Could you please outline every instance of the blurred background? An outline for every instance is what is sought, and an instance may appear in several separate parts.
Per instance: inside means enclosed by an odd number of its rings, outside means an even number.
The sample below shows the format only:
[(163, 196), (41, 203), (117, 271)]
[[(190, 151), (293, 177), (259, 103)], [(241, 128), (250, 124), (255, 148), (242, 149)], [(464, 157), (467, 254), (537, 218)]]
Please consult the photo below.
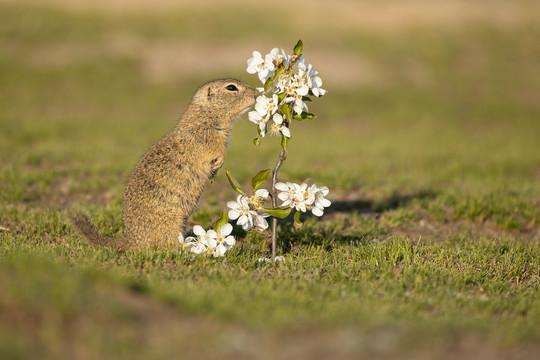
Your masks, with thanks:
[[(81, 256), (62, 211), (76, 203), (89, 210), (103, 234), (115, 236), (121, 231), (122, 196), (129, 174), (144, 151), (174, 127), (197, 87), (212, 78), (235, 77), (259, 87), (257, 76), (246, 74), (246, 62), (255, 49), (264, 54), (276, 46), (290, 53), (298, 39), (303, 39), (305, 59), (318, 70), (328, 94), (309, 105), (317, 119), (293, 124), (288, 157), (280, 173), (281, 179), (300, 182), (309, 177), (318, 185), (328, 185), (333, 205), (321, 222), (311, 221), (303, 241), (326, 241), (329, 235), (337, 242), (392, 239), (396, 234), (411, 239), (447, 240), (507, 237), (527, 241), (540, 239), (540, 2), (536, 0), (357, 0), (264, 2), (203, 0), (0, 0), (0, 231), (12, 240), (2, 251), (11, 254), (22, 243), (43, 245), (62, 244), (57, 251), (61, 259)], [(0, 334), (9, 334), (13, 323), (30, 339), (41, 336), (35, 329), (42, 314), (57, 314), (26, 293), (29, 287), (40, 293), (51, 286), (67, 313), (78, 312), (70, 296), (77, 293), (84, 305), (94, 298), (92, 280), (79, 281), (80, 275), (60, 277), (68, 266), (53, 268), (44, 282), (40, 276), (49, 266), (45, 261), (25, 284), (6, 271), (0, 283), (10, 282), (11, 290), (0, 301), (23, 298), (37, 306), (36, 316), (26, 310), (11, 311)], [(244, 117), (235, 124), (225, 165), (243, 185), (259, 170), (273, 166), (279, 151), (279, 138), (265, 138), (260, 148), (252, 149), (257, 127)], [(221, 170), (194, 216), (194, 221), (207, 227), (234, 194)], [(137, 310), (131, 321), (144, 324), (155, 304), (134, 295), (140, 288), (130, 283), (124, 286), (133, 290), (127, 301)], [(394, 315), (390, 310), (387, 333), (364, 341), (384, 357), (387, 339), (391, 340)], [(168, 319), (179, 311), (164, 312), (146, 335), (167, 332)], [(65, 336), (38, 339), (53, 348), (71, 344), (68, 325)], [(115, 344), (104, 338), (103, 343), (130, 356), (134, 344)], [(439, 346), (442, 350), (453, 347), (453, 329)], [(95, 251), (88, 263), (101, 264), (104, 252)], [(187, 334), (202, 321), (199, 317), (181, 328)], [(483, 358), (496, 358), (490, 342), (486, 342)], [(105, 271), (113, 262), (132, 261), (110, 255)], [(250, 329), (246, 329), (239, 343), (250, 343)], [(193, 346), (192, 355), (205, 346), (204, 339)], [(514, 329), (519, 327), (520, 315), (516, 315)], [(58, 277), (69, 285), (54, 284)], [(475, 338), (463, 348), (476, 346)], [(283, 338), (273, 333), (274, 344)], [(17, 346), (27, 349), (23, 339)], [(159, 279), (162, 268), (154, 269)], [(74, 289), (66, 296), (64, 288)]]
[[(75, 202), (89, 202), (98, 206), (113, 203), (113, 211), (119, 214), (124, 185), (134, 165), (147, 148), (171, 130), (197, 87), (212, 78), (236, 77), (258, 87), (258, 77), (245, 73), (246, 61), (255, 49), (264, 54), (276, 46), (290, 53), (298, 38), (303, 40), (306, 59), (318, 70), (328, 94), (311, 105), (310, 110), (318, 116), (314, 121), (293, 124), (290, 155), (281, 171), (283, 178), (300, 181), (308, 177), (331, 188), (331, 198), (353, 206), (359, 201), (386, 202), (423, 194), (442, 194), (441, 206), (455, 206), (454, 213), (475, 212), (474, 203), (503, 192), (510, 197), (497, 203), (498, 209), (527, 207), (527, 215), (513, 209), (510, 227), (531, 228), (538, 206), (540, 110), (540, 4), (536, 1), (484, 1), (446, 0), (365, 1), (351, 0), (296, 2), (278, 4), (244, 1), (102, 0), (1, 0), (0, 5), (0, 99), (1, 117), (0, 146), (6, 186), (1, 196), (10, 204), (23, 201), (58, 209)], [(252, 151), (251, 139), (256, 136), (255, 126), (244, 117), (235, 127), (225, 165), (243, 183), (259, 170), (274, 165), (279, 139), (267, 139), (259, 149)], [(219, 211), (213, 206), (227, 199), (216, 197), (227, 183), (222, 175), (209, 190), (211, 215)], [(494, 213), (489, 208), (479, 215), (484, 219)], [(445, 210), (438, 209), (437, 214), (446, 219)], [(467, 194), (461, 205), (455, 198)]]
[[(298, 39), (303, 39), (305, 57), (320, 73), (327, 95), (309, 105), (317, 119), (293, 124), (288, 158), (280, 172), (282, 180), (301, 181), (309, 177), (319, 185), (328, 185), (335, 205), (331, 211), (378, 211), (414, 200), (407, 217), (416, 221), (427, 216), (443, 223), (464, 218), (493, 224), (500, 229), (525, 231), (528, 237), (538, 238), (540, 155), (538, 144), (540, 129), (540, 4), (536, 1), (471, 1), (451, 0), (357, 1), (350, 0), (297, 2), (277, 5), (257, 2), (239, 1), (47, 0), (0, 1), (0, 122), (0, 157), (4, 186), (0, 191), (3, 201), (16, 207), (22, 203), (47, 209), (63, 209), (77, 202), (99, 209), (105, 206), (117, 221), (113, 231), (120, 230), (122, 194), (130, 172), (143, 153), (173, 127), (198, 86), (212, 78), (235, 77), (259, 87), (257, 76), (246, 73), (246, 62), (255, 49), (264, 54), (276, 46), (290, 53)], [(261, 147), (254, 150), (251, 141), (256, 135), (256, 126), (243, 117), (235, 126), (224, 166), (244, 185), (258, 170), (274, 166), (280, 139), (266, 138)], [(207, 223), (234, 194), (223, 175), (216, 178), (194, 219)], [(430, 235), (442, 238), (436, 230)]]
[[(311, 105), (310, 110), (318, 116), (314, 121), (293, 124), (290, 155), (282, 169), (283, 178), (300, 181), (308, 177), (332, 189), (331, 198), (348, 203), (364, 199), (372, 201), (444, 192), (446, 206), (456, 202), (455, 197), (468, 194), (464, 207), (476, 197), (487, 198), (503, 192), (511, 197), (511, 202), (537, 206), (539, 166), (538, 135), (540, 131), (540, 5), (537, 1), (393, 0), (379, 1), (338, 0), (297, 1), (281, 4), (246, 1), (100, 0), (1, 0), (0, 5), (0, 98), (1, 118), (0, 147), (6, 184), (2, 198), (11, 203), (23, 200), (59, 209), (73, 202), (90, 202), (100, 206), (111, 202), (119, 210), (124, 185), (134, 165), (147, 148), (171, 130), (197, 87), (211, 78), (236, 77), (258, 87), (258, 78), (245, 72), (247, 60), (255, 49), (264, 54), (276, 46), (290, 53), (298, 38), (303, 40), (306, 59), (319, 71), (328, 94)], [(255, 126), (244, 117), (234, 129), (225, 166), (243, 183), (259, 170), (274, 165), (279, 139), (269, 139), (253, 152), (251, 142), (256, 135)], [(518, 226), (530, 227), (532, 213), (515, 215)], [(210, 189), (211, 199), (226, 182), (222, 175)]]

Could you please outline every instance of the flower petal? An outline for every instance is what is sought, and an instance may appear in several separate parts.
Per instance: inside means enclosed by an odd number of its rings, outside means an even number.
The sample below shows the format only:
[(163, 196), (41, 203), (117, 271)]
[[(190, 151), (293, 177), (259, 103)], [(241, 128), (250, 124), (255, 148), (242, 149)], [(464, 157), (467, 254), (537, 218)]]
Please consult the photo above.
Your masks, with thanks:
[(227, 236), (225, 239), (225, 243), (230, 246), (234, 246), (236, 244), (236, 240), (235, 240), (234, 236)]
[(281, 192), (278, 194), (278, 198), (282, 201), (285, 201), (289, 199), (290, 197), (290, 193), (288, 192)]
[(260, 123), (259, 121), (259, 127), (261, 136), (264, 137), (266, 133), (266, 122), (261, 121)]
[(255, 196), (263, 198), (265, 198), (265, 199), (269, 197), (269, 193), (268, 190), (264, 189), (259, 189), (255, 191)]
[(280, 205), (283, 207), (291, 207), (293, 204), (293, 199), (289, 198), (288, 198)]
[(313, 214), (314, 215), (318, 217), (322, 216), (323, 214), (323, 209), (322, 211), (319, 207), (313, 206), (311, 210)]
[(257, 226), (258, 227), (264, 230), (265, 229), (267, 229), (269, 225), (268, 226), (268, 222), (264, 218), (263, 216), (257, 216), (255, 219)]
[(224, 256), (224, 255), (227, 250), (227, 249), (223, 244), (220, 244), (215, 248), (215, 252), (213, 254), (214, 257), (220, 257)]
[(220, 234), (224, 236), (226, 236), (230, 234), (232, 232), (233, 228), (231, 224), (229, 223), (227, 223), (223, 225), (220, 231)]
[(248, 118), (251, 122), (258, 123), (263, 119), (262, 115), (258, 113), (260, 112), (254, 111), (250, 111), (248, 114)]
[(206, 235), (206, 231), (200, 225), (196, 225), (193, 227), (193, 231), (195, 235), (200, 236), (204, 236)]
[(320, 187), (318, 187), (317, 192), (322, 195), (325, 196), (329, 193), (329, 191), (328, 187), (324, 186)]
[(212, 248), (216, 248), (217, 245), (218, 247), (218, 243), (215, 238), (209, 238), (207, 242), (207, 246)]
[(228, 201), (227, 203), (227, 207), (229, 207), (229, 208), (237, 210), (241, 208), (241, 205), (236, 201)]
[(248, 218), (249, 220), (248, 216), (244, 215), (243, 215), (238, 218), (237, 225), (243, 226), (248, 223), (249, 223)]
[(228, 214), (228, 218), (232, 220), (235, 220), (239, 218), (241, 214), (241, 212), (235, 209), (231, 209), (233, 210), (229, 210)]
[(194, 245), (190, 247), (191, 252), (192, 252), (196, 254), (200, 254), (206, 250), (206, 246), (203, 244), (199, 242), (195, 243), (192, 244)]
[(275, 124), (280, 125), (283, 123), (283, 116), (281, 114), (277, 113), (273, 115), (273, 120)]
[(318, 200), (317, 198), (317, 204), (319, 204), (323, 206), (324, 207), (328, 207), (332, 204), (331, 203), (328, 199), (323, 198), (319, 198)]

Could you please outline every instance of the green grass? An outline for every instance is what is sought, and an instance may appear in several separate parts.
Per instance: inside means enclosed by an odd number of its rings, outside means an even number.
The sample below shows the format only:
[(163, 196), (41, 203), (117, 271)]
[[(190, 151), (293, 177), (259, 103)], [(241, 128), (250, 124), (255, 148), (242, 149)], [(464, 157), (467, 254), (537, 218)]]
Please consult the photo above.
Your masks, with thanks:
[[(3, 328), (7, 331), (2, 348), (5, 353), (31, 357), (41, 354), (53, 358), (69, 350), (64, 343), (68, 332), (78, 350), (84, 354), (145, 357), (152, 340), (137, 342), (137, 337), (146, 333), (145, 326), (157, 326), (153, 323), (168, 313), (174, 314), (162, 328), (170, 330), (162, 339), (167, 355), (199, 339), (208, 331), (215, 331), (216, 325), (207, 325), (208, 317), (218, 320), (220, 332), (229, 333), (241, 323), (260, 342), (266, 333), (299, 331), (298, 342), (329, 329), (344, 329), (356, 335), (364, 331), (397, 331), (396, 348), (418, 348), (408, 343), (413, 336), (427, 333), (437, 342), (451, 335), (461, 338), (486, 333), (492, 341), (502, 342), (504, 348), (532, 342), (539, 337), (537, 322), (540, 312), (538, 298), (539, 246), (513, 240), (461, 239), (445, 242), (418, 242), (397, 238), (385, 241), (338, 241), (329, 237), (298, 247), (279, 266), (259, 265), (257, 248), (244, 243), (223, 260), (203, 259), (157, 251), (135, 251), (120, 255), (110, 250), (93, 248), (75, 241), (50, 242), (34, 241), (22, 242), (3, 236), (1, 273)], [(203, 321), (201, 332), (183, 335), (184, 322)], [(214, 345), (218, 352), (234, 351), (231, 344)], [(126, 299), (144, 297), (144, 303), (139, 307)], [(57, 231), (69, 235), (65, 226), (56, 223)], [(62, 221), (55, 215), (49, 214), (49, 222)], [(352, 354), (365, 351), (359, 344)], [(327, 341), (342, 341), (333, 334)], [(209, 350), (200, 343), (203, 354)]]
[[(170, 358), (182, 353), (188, 358), (266, 358), (367, 357), (437, 358), (446, 353), (468, 358), (493, 358), (525, 352), (539, 355), (540, 287), (540, 153), (537, 148), (540, 125), (539, 24), (529, 22), (505, 28), (482, 22), (451, 28), (410, 27), (401, 32), (347, 31), (347, 27), (323, 28), (298, 36), (295, 26), (267, 19), (256, 9), (229, 8), (234, 27), (220, 9), (133, 15), (70, 12), (56, 8), (0, 5), (0, 68), (0, 227), (0, 260), (0, 358)], [(306, 218), (303, 228), (294, 232), (287, 220), (280, 223), (280, 251), (286, 261), (277, 266), (259, 264), (261, 236), (234, 229), (240, 244), (224, 259), (197, 258), (163, 251), (133, 251), (125, 253), (89, 247), (73, 232), (65, 213), (75, 205), (88, 209), (103, 235), (116, 236), (121, 233), (122, 194), (132, 167), (148, 147), (174, 126), (196, 86), (213, 77), (236, 76), (255, 85), (255, 78), (243, 73), (245, 64), (210, 68), (205, 76), (186, 70), (177, 81), (153, 81), (146, 72), (145, 47), (157, 43), (253, 43), (253, 29), (258, 29), (262, 52), (276, 45), (288, 49), (302, 36), (306, 56), (317, 68), (318, 58), (310, 56), (310, 48), (345, 54), (358, 61), (359, 72), (370, 75), (353, 83), (325, 82), (328, 94), (309, 108), (319, 116), (313, 121), (294, 124), (288, 157), (280, 173), (283, 180), (301, 181), (308, 177), (329, 188), (333, 204), (322, 219)], [(255, 128), (244, 118), (235, 125), (225, 165), (243, 185), (260, 169), (271, 167), (277, 156), (278, 138), (265, 140), (260, 148), (251, 149)], [(234, 195), (221, 171), (191, 221), (209, 226)], [(116, 36), (138, 40), (141, 53), (111, 49), (110, 40)], [(217, 19), (212, 26), (200, 26), (203, 15)]]

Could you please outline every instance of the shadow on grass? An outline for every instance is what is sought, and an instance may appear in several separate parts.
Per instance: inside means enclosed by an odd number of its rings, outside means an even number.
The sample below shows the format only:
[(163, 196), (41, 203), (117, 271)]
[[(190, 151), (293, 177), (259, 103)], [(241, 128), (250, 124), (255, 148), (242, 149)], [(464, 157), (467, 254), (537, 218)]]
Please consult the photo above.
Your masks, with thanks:
[(369, 241), (389, 237), (390, 233), (388, 226), (378, 220), (383, 213), (406, 207), (411, 203), (429, 201), (438, 196), (438, 192), (431, 190), (421, 190), (415, 193), (405, 194), (394, 194), (384, 199), (359, 199), (343, 201), (334, 201), (330, 207), (325, 209), (325, 216), (333, 214), (365, 214), (361, 221), (347, 215), (339, 220), (335, 218), (327, 222), (323, 221), (318, 225), (316, 221), (317, 217), (310, 213), (302, 214), (301, 221), (305, 224), (299, 229), (294, 231), (294, 214), (289, 215), (286, 219), (280, 220), (279, 233), (281, 248), (284, 253), (293, 252), (305, 246), (319, 246), (330, 252), (335, 244), (347, 244), (360, 245)]
[(368, 213), (379, 214), (387, 211), (405, 207), (413, 201), (428, 201), (436, 198), (439, 194), (439, 192), (429, 189), (425, 189), (409, 194), (400, 194), (396, 193), (386, 198), (380, 199), (357, 199), (341, 201), (334, 201), (330, 207), (325, 210), (325, 214), (342, 213)]

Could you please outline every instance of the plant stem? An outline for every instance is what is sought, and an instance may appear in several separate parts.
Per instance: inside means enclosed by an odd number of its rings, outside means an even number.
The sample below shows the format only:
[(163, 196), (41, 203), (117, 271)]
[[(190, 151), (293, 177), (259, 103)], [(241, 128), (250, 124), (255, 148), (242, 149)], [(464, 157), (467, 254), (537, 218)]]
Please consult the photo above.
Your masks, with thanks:
[[(272, 204), (273, 208), (277, 208), (277, 196), (275, 187), (277, 180), (277, 174), (283, 162), (286, 158), (286, 153), (285, 149), (281, 148), (281, 150), (273, 172), (272, 179)], [(272, 223), (272, 258), (275, 258), (276, 254), (277, 240), (277, 219), (278, 218), (274, 217)]]

